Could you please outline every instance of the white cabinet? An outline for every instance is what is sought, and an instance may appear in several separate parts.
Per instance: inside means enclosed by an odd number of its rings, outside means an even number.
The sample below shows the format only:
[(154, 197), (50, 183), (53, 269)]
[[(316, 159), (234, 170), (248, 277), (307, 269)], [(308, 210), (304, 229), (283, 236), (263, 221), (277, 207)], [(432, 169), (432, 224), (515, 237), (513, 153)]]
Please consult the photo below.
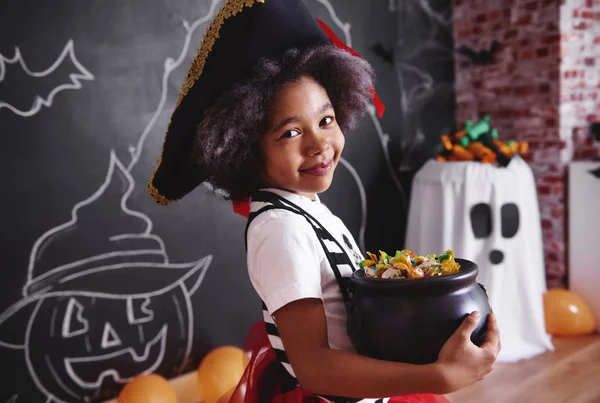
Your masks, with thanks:
[(569, 278), (569, 289), (584, 299), (593, 311), (596, 319), (596, 323), (600, 325), (600, 162), (585, 162), (572, 162), (569, 166), (568, 217), (568, 240), (569, 264), (568, 268)]

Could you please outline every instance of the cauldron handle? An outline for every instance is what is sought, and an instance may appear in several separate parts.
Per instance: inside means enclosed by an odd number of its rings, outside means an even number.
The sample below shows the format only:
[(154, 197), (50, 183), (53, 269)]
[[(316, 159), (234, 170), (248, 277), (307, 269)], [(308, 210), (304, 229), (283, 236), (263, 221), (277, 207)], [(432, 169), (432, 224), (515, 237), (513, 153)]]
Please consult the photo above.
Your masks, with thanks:
[(478, 282), (479, 287), (483, 290), (486, 296), (489, 302), (489, 297), (486, 289), (483, 284), (482, 284)]

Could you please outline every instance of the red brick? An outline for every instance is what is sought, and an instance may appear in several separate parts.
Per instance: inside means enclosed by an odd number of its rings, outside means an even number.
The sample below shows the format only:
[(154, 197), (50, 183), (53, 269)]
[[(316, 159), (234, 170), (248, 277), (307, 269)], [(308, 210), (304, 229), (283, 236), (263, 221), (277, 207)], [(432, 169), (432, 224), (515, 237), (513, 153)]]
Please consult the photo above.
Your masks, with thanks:
[(561, 184), (564, 182), (564, 178), (561, 176), (554, 176), (548, 175), (550, 176), (545, 176), (543, 179), (544, 182), (550, 184)]
[(512, 113), (515, 118), (530, 117), (532, 116), (531, 111), (528, 109), (515, 109), (517, 110), (513, 110)]
[(515, 25), (527, 25), (531, 24), (532, 20), (532, 16), (530, 15), (524, 15), (516, 20), (514, 24)]
[(536, 54), (538, 58), (543, 58), (548, 56), (549, 54), (549, 48), (539, 48), (536, 50)]
[(559, 30), (558, 24), (554, 22), (551, 22), (547, 23), (545, 28), (545, 32), (558, 32)]
[(519, 42), (519, 46), (524, 47), (529, 47), (531, 44), (531, 39), (527, 38), (520, 40)]
[(526, 50), (522, 52), (521, 52), (519, 56), (520, 59), (524, 60), (528, 60), (533, 58), (534, 54), (533, 50)]
[(559, 259), (558, 254), (554, 251), (550, 251), (552, 252), (546, 252), (546, 254), (545, 254), (547, 259), (555, 261)]
[(547, 44), (551, 44), (558, 43), (560, 40), (560, 36), (559, 34), (556, 34), (552, 35), (548, 35), (542, 38), (542, 43)]
[(546, 195), (550, 194), (550, 188), (549, 186), (545, 186), (541, 185), (543, 186), (538, 186), (538, 193), (541, 195)]
[(498, 9), (493, 11), (489, 14), (489, 16), (490, 20), (494, 20), (502, 17), (503, 13), (503, 11)]
[(582, 21), (578, 24), (573, 26), (574, 29), (579, 30), (584, 30), (588, 28), (589, 26), (590, 25)]
[(553, 228), (552, 222), (551, 221), (546, 219), (542, 219), (541, 224), (543, 229), (548, 229)]
[(534, 93), (536, 89), (534, 85), (530, 84), (528, 85), (517, 86), (515, 89), (515, 93), (518, 95), (525, 95)]
[(480, 14), (475, 17), (475, 22), (479, 24), (482, 23), (487, 22), (488, 18), (486, 14)]
[(548, 93), (551, 91), (551, 87), (549, 83), (544, 83), (539, 85), (539, 92), (544, 93)]
[(537, 2), (532, 2), (525, 5), (525, 9), (529, 11), (534, 11), (538, 9), (539, 7), (539, 3)]
[(591, 11), (584, 11), (582, 12), (581, 13), (581, 18), (588, 19), (594, 19), (595, 13)]
[(598, 157), (600, 153), (598, 149), (587, 148), (578, 153), (578, 157), (581, 159), (592, 159)]
[(496, 95), (501, 95), (505, 96), (513, 93), (513, 89), (510, 87), (497, 87), (499, 88), (494, 88), (493, 90)]
[[(511, 29), (507, 31), (506, 31), (504, 35), (504, 39), (507, 40), (515, 38), (518, 36), (518, 31), (515, 29)], [(600, 38), (600, 37), (598, 38), (599, 40)]]

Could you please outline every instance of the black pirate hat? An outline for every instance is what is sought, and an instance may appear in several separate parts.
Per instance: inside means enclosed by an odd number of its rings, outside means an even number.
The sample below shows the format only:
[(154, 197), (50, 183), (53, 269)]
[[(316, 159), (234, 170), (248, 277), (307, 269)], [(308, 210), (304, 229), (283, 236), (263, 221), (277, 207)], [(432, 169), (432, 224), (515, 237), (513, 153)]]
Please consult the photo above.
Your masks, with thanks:
[(159, 205), (167, 205), (182, 198), (206, 179), (207, 175), (200, 163), (194, 162), (192, 158), (195, 126), (202, 120), (204, 111), (216, 101), (217, 97), (235, 83), (251, 73), (253, 67), (264, 57), (278, 57), (290, 48), (304, 49), (315, 46), (332, 43), (349, 51), (324, 24), (314, 18), (301, 0), (226, 0), (220, 11), (216, 14), (205, 33), (202, 43), (185, 79), (164, 140), (162, 152), (155, 170), (148, 184), (148, 191)]
[(183, 197), (207, 178), (200, 167), (192, 161), (193, 128), (202, 118), (203, 112), (214, 103), (220, 94), (251, 71), (254, 65), (263, 57), (276, 57), (292, 47), (303, 48), (330, 42), (328, 38), (300, 0), (226, 0), (220, 11), (213, 19), (205, 33), (204, 38), (196, 56), (192, 63), (179, 95), (176, 107), (173, 113), (163, 146), (162, 154), (157, 167), (149, 183), (149, 190), (154, 200), (161, 205), (166, 205)]

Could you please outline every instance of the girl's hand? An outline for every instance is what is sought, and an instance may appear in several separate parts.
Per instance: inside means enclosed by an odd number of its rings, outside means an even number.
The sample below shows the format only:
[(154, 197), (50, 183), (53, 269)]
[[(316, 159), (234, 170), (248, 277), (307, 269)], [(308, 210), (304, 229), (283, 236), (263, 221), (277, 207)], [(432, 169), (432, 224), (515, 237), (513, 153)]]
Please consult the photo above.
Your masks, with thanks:
[(484, 378), (492, 369), (501, 348), (499, 330), (494, 313), (490, 314), (488, 320), (488, 332), (485, 341), (480, 348), (471, 342), (470, 337), (480, 320), (480, 315), (477, 311), (466, 317), (460, 326), (444, 345), (439, 353), (437, 363), (441, 370), (443, 378), (446, 380), (448, 393), (458, 390), (471, 385)]

